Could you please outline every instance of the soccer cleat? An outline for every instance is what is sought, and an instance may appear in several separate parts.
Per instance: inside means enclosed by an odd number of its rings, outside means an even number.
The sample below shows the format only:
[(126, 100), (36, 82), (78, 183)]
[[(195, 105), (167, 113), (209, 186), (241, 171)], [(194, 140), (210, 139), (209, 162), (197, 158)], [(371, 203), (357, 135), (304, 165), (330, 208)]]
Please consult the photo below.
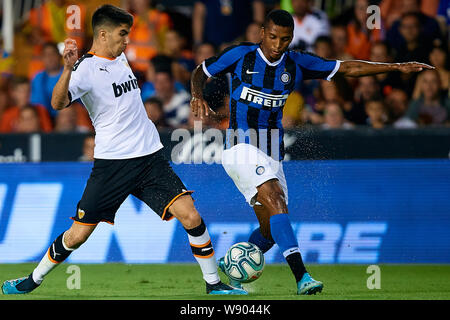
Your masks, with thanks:
[(306, 272), (303, 276), (301, 280), (297, 283), (297, 294), (300, 295), (310, 295), (314, 294), (314, 296), (317, 292), (321, 292), (323, 288), (323, 283), (319, 281), (315, 280)]
[(223, 257), (219, 259), (218, 264), (219, 267), (222, 272), (228, 277), (230, 286), (235, 287), (233, 288), (243, 289), (242, 284), (242, 283), (233, 279), (229, 278), (225, 271), (225, 266), (224, 257)]
[(2, 286), (2, 290), (3, 294), (25, 294), (30, 292), (40, 285), (38, 285), (34, 282), (32, 278), (31, 273), (29, 276), (16, 279), (10, 280), (5, 281)]
[(247, 291), (238, 288), (234, 288), (225, 284), (220, 281), (218, 283), (214, 284), (210, 284), (206, 283), (206, 292), (207, 294), (216, 295), (248, 295)]

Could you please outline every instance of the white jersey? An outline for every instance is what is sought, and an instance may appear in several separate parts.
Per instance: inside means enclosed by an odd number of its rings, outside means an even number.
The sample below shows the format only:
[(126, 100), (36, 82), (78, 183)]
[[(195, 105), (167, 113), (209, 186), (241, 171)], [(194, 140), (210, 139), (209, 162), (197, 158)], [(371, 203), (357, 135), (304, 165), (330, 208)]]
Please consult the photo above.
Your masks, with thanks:
[(114, 59), (105, 58), (89, 53), (80, 58), (74, 66), (69, 85), (69, 95), (72, 102), (80, 97), (88, 112), (96, 133), (95, 140), (94, 159), (125, 159), (138, 157), (154, 153), (163, 147), (158, 133), (155, 126), (148, 117), (143, 104), (137, 81), (128, 63), (124, 53)]
[(323, 15), (320, 11), (316, 11), (311, 13), (306, 14), (306, 15), (301, 22), (295, 15), (293, 15), (294, 23), (294, 32), (293, 39), (289, 47), (290, 48), (299, 47), (304, 50), (312, 51), (314, 43), (319, 36), (324, 35), (330, 35), (330, 29), (328, 20), (324, 14)]

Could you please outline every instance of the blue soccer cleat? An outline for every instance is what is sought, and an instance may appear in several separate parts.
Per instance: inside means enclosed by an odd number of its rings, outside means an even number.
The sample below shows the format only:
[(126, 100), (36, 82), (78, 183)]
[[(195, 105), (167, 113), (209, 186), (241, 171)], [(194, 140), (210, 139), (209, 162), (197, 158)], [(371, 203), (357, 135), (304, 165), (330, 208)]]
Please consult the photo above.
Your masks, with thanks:
[(38, 285), (34, 282), (30, 274), (29, 276), (16, 279), (10, 280), (5, 281), (2, 286), (2, 290), (3, 294), (25, 294), (30, 292), (40, 285)]
[(315, 280), (306, 272), (303, 276), (301, 280), (297, 283), (297, 294), (300, 295), (310, 295), (314, 294), (314, 296), (317, 292), (321, 292), (323, 288), (323, 283), (319, 281)]
[(206, 283), (206, 290), (207, 294), (216, 295), (248, 295), (247, 291), (238, 288), (234, 288), (225, 284), (220, 281), (216, 284), (210, 284)]
[(218, 264), (219, 267), (222, 272), (228, 277), (230, 286), (235, 287), (233, 288), (243, 289), (242, 284), (242, 283), (233, 279), (229, 278), (225, 271), (225, 266), (224, 257), (223, 257), (219, 259)]

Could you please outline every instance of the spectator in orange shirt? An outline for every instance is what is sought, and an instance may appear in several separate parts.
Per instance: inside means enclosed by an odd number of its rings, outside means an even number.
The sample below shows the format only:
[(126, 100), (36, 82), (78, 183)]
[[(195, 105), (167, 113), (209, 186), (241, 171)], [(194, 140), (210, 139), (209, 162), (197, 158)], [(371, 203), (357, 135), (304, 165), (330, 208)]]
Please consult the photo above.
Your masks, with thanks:
[(37, 109), (32, 106), (28, 105), (23, 108), (19, 110), (19, 114), (17, 119), (16, 126), (14, 129), (14, 133), (33, 133), (41, 131), (41, 126), (39, 116)]
[(347, 27), (348, 38), (348, 42), (347, 49), (348, 53), (356, 59), (363, 60), (369, 60), (370, 56), (370, 51), (372, 43), (381, 40), (381, 29), (368, 29), (366, 24), (368, 16), (367, 13), (368, 4), (368, 0), (357, 0), (355, 4), (354, 11), (354, 17), (351, 21)]
[(5, 133), (17, 132), (20, 122), (21, 110), (28, 107), (34, 108), (38, 117), (40, 125), (40, 129), (44, 132), (50, 132), (52, 129), (52, 121), (45, 107), (33, 104), (30, 103), (30, 84), (27, 78), (21, 77), (14, 78), (11, 96), (15, 105), (6, 110), (3, 114), (0, 123), (0, 132)]
[(339, 24), (335, 24), (331, 26), (331, 36), (334, 54), (334, 59), (343, 60), (350, 60), (354, 58), (348, 52), (348, 38), (347, 29), (345, 25)]
[(172, 24), (169, 15), (152, 7), (152, 0), (130, 0), (126, 9), (133, 14), (134, 22), (129, 35), (129, 43), (127, 46), (125, 53), (133, 68), (144, 75), (149, 66), (149, 61), (164, 49), (163, 46), (165, 39), (166, 32), (171, 28)]
[(50, 0), (43, 3), (41, 6), (31, 9), (29, 19), (22, 29), (24, 33), (28, 35), (30, 45), (33, 47), (31, 60), (29, 66), (29, 71), (28, 75), (31, 80), (38, 71), (43, 70), (43, 63), (40, 57), (44, 44), (48, 42), (61, 43), (68, 37), (76, 40), (78, 48), (83, 49), (85, 44), (86, 32), (87, 28), (86, 23), (86, 10), (84, 5), (78, 2), (76, 4), (75, 10), (67, 10), (73, 3), (66, 0)]
[(10, 99), (8, 90), (1, 88), (0, 91), (0, 122), (2, 118), (2, 116), (9, 106), (10, 102)]
[(69, 132), (89, 132), (94, 130), (91, 124), (86, 124), (79, 119), (83, 117), (81, 113), (86, 111), (82, 105), (77, 103), (75, 103), (67, 108), (60, 110), (57, 115), (55, 119), (55, 123), (54, 132), (66, 133)]

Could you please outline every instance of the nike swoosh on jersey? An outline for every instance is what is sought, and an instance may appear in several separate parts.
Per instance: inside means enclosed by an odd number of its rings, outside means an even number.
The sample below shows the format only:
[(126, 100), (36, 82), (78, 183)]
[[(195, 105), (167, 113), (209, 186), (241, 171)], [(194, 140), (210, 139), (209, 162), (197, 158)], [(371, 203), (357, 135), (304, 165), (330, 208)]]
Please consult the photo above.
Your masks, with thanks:
[(246, 73), (249, 74), (255, 74), (260, 73), (258, 71), (254, 71), (246, 70)]

